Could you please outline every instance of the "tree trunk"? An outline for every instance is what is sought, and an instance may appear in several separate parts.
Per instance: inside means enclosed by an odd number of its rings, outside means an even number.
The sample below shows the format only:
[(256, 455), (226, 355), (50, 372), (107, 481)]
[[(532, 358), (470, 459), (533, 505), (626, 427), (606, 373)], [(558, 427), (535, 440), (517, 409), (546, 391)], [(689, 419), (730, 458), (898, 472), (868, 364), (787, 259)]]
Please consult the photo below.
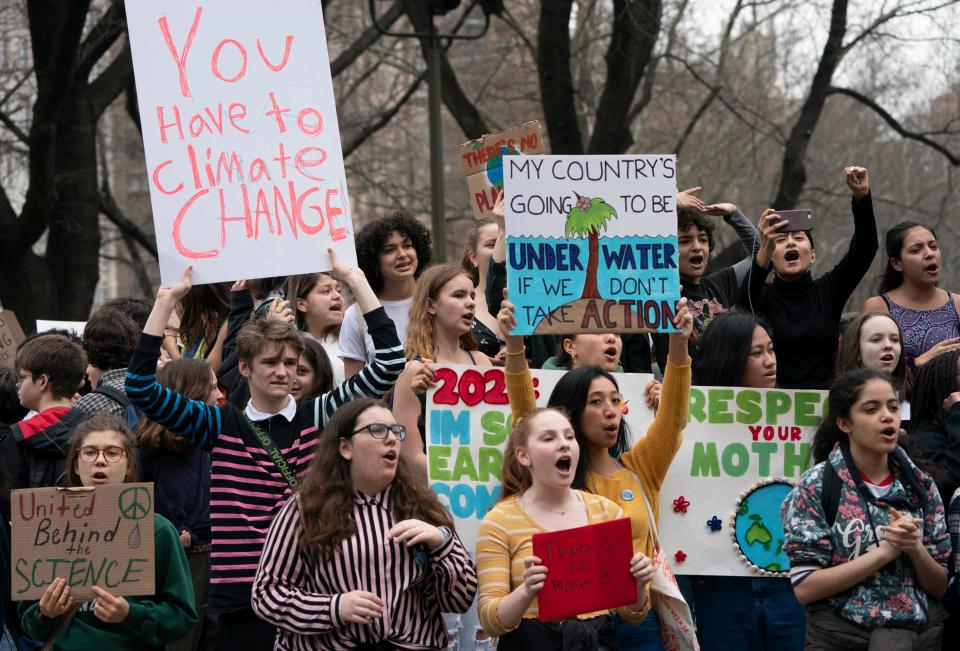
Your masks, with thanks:
[(597, 276), (599, 252), (599, 238), (598, 234), (595, 230), (591, 230), (588, 240), (588, 262), (585, 275), (585, 282), (583, 291), (581, 297), (583, 299), (597, 299), (601, 298), (597, 287)]
[(846, 31), (846, 24), (848, 0), (834, 0), (828, 39), (825, 45), (807, 97), (787, 140), (782, 161), (779, 187), (772, 207), (781, 210), (791, 209), (795, 207), (806, 182), (805, 155), (831, 89), (832, 77), (844, 54), (843, 41)]
[(99, 277), (99, 255), (101, 240), (99, 217), (99, 199), (96, 150), (96, 129), (99, 116), (87, 102), (79, 98), (73, 98), (64, 111), (64, 118), (58, 127), (58, 160), (55, 174), (58, 181), (58, 198), (50, 223), (45, 259), (52, 278), (56, 279), (51, 317), (68, 320), (87, 320)]
[(572, 0), (552, 0), (541, 2), (537, 46), (537, 67), (543, 112), (550, 143), (550, 154), (582, 154), (584, 150), (574, 99), (575, 95), (570, 64), (570, 21)]
[(623, 154), (634, 143), (628, 118), (634, 97), (649, 63), (660, 31), (662, 8), (661, 0), (614, 0), (613, 32), (606, 55), (607, 73), (604, 87), (597, 109), (594, 129), (587, 150), (588, 154)]

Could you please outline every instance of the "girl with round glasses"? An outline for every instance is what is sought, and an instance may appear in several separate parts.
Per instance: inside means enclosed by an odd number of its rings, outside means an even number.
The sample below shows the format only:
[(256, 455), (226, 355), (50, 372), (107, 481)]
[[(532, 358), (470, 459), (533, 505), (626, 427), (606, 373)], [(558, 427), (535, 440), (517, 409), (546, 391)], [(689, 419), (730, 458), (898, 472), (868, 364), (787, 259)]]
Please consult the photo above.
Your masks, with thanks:
[[(53, 649), (80, 649), (161, 650), (183, 637), (197, 620), (189, 567), (177, 532), (169, 521), (159, 514), (154, 514), (155, 578), (156, 594), (144, 597), (125, 597), (113, 594), (98, 586), (92, 587), (97, 596), (93, 601), (80, 603), (72, 595), (66, 576), (57, 577), (46, 589), (39, 602), (20, 602), (19, 611), (24, 633), (35, 640), (44, 641)], [(77, 427), (66, 458), (68, 484), (72, 487), (92, 487), (126, 483), (136, 480), (137, 470), (133, 438), (121, 416), (99, 412)]]
[(478, 587), (474, 564), (453, 529), (453, 522), (433, 492), (410, 467), (399, 443), (407, 433), (380, 402), (364, 398), (347, 403), (336, 411), (319, 438), (314, 459), (300, 490), (283, 506), (269, 530), (252, 590), (252, 607), (258, 616), (278, 628), (277, 648), (316, 649), (351, 648), (374, 649), (415, 648), (447, 648), (447, 636), (441, 612), (460, 613), (469, 609)]

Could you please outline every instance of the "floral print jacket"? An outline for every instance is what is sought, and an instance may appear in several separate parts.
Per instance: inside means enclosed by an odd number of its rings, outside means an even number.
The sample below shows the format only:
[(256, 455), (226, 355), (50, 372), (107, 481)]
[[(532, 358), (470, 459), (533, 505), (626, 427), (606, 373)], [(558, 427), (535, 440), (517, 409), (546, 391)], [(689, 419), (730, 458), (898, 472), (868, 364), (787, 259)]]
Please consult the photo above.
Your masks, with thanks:
[[(808, 470), (783, 504), (782, 516), (785, 533), (784, 549), (790, 560), (792, 583), (797, 586), (813, 571), (842, 564), (855, 559), (878, 545), (877, 529), (891, 522), (891, 502), (904, 516), (907, 512), (923, 521), (923, 541), (931, 556), (946, 568), (951, 548), (942, 500), (932, 479), (909, 462), (905, 454), (901, 457), (915, 474), (917, 482), (926, 491), (926, 503), (896, 467), (891, 491), (881, 499), (874, 498), (858, 479), (854, 480), (839, 447), (835, 447), (826, 461)], [(917, 583), (909, 558), (903, 555), (850, 589), (826, 600), (840, 616), (868, 630), (880, 627), (918, 628), (927, 621), (927, 595)], [(825, 463), (832, 463), (842, 484), (834, 525), (828, 526), (822, 503), (823, 481)]]

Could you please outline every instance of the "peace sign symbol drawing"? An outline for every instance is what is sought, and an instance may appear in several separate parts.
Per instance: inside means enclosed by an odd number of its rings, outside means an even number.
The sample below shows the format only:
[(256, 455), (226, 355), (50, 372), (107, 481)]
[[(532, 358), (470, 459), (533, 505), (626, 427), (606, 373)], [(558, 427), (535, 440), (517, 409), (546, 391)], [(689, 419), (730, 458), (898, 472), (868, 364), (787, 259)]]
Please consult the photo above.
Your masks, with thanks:
[(118, 498), (119, 511), (124, 519), (133, 520), (139, 520), (147, 516), (151, 508), (152, 502), (149, 490), (143, 487), (132, 487), (121, 492)]

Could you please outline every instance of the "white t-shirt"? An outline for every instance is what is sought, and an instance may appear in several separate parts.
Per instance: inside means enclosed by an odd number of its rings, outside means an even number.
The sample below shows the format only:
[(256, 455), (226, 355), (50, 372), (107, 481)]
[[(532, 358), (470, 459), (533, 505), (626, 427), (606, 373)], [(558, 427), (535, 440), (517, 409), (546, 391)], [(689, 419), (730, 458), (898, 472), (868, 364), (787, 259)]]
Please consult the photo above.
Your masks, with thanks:
[[(361, 327), (361, 314), (357, 304), (353, 304), (346, 310), (341, 327), (339, 343), (340, 350), (339, 355), (342, 360), (349, 359), (362, 362), (366, 364), (373, 361), (375, 349), (373, 341), (364, 322)], [(399, 339), (403, 344), (408, 324), (409, 310), (412, 301), (412, 297), (397, 301), (380, 300), (386, 313), (394, 323)], [(361, 338), (361, 329), (363, 334)]]
[(329, 359), (333, 373), (333, 385), (337, 386), (345, 381), (345, 374), (344, 363), (340, 356), (340, 346), (338, 336), (331, 334), (326, 336), (323, 340), (318, 341), (324, 349)]

